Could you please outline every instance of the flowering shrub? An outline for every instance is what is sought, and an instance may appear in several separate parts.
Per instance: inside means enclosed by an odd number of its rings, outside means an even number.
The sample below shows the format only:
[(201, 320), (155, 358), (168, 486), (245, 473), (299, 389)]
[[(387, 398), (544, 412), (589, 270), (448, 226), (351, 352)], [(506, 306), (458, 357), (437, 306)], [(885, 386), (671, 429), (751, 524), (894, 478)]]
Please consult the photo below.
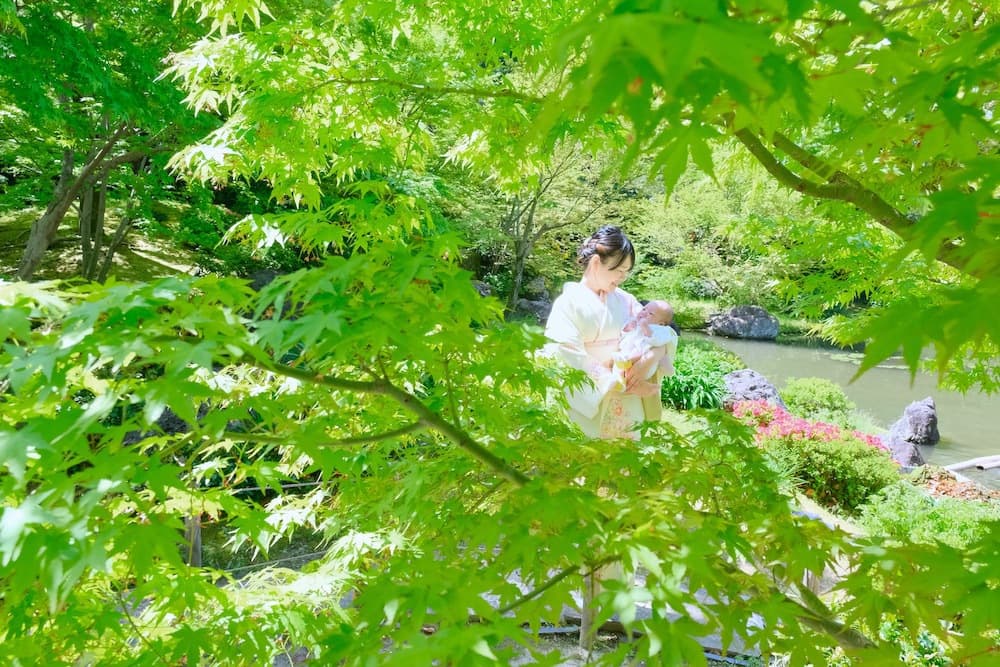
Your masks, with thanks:
[(829, 442), (835, 440), (854, 438), (878, 449), (887, 450), (879, 437), (856, 430), (848, 430), (834, 424), (797, 417), (778, 406), (762, 400), (741, 401), (734, 404), (732, 410), (734, 415), (749, 425), (756, 426), (758, 440), (768, 437), (778, 437), (802, 440), (817, 440)]
[(779, 464), (779, 468), (789, 470), (805, 493), (822, 504), (852, 513), (871, 495), (898, 479), (898, 471), (878, 437), (855, 431), (850, 431), (835, 425), (796, 417), (779, 407), (762, 400), (738, 402), (732, 406), (733, 414), (749, 425), (757, 427), (756, 440)]

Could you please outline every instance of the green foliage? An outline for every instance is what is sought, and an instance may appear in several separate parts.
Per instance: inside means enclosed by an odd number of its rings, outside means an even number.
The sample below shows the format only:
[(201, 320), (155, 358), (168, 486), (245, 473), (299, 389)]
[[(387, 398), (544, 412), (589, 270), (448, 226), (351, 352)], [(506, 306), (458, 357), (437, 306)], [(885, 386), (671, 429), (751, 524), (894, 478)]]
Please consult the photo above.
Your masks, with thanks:
[(879, 636), (882, 640), (891, 642), (900, 648), (900, 662), (905, 665), (910, 665), (918, 667), (947, 667), (954, 664), (952, 658), (948, 656), (947, 646), (925, 629), (920, 630), (915, 640), (910, 637), (903, 624), (893, 619), (886, 619), (879, 628)]
[(905, 481), (900, 481), (881, 490), (859, 508), (858, 521), (872, 533), (901, 542), (911, 541), (931, 544), (941, 542), (960, 549), (964, 549), (990, 531), (987, 523), (1000, 521), (1000, 503), (962, 500), (955, 498), (932, 498), (920, 489)]
[(723, 377), (728, 373), (745, 367), (736, 355), (709, 341), (686, 338), (682, 337), (679, 342), (674, 375), (664, 379), (661, 388), (661, 398), (665, 404), (677, 409), (712, 408), (721, 408), (725, 392)]
[[(898, 660), (895, 664), (917, 667), (947, 667), (955, 663), (950, 654), (949, 647), (926, 629), (920, 629), (915, 635), (909, 632), (901, 622), (892, 615), (887, 615), (878, 626), (877, 633), (878, 638), (898, 650)], [(831, 654), (826, 667), (851, 667), (859, 664), (846, 656), (840, 651), (836, 651)]]
[(789, 378), (779, 394), (791, 413), (802, 417), (841, 424), (845, 423), (856, 408), (855, 404), (848, 398), (841, 387), (832, 381), (821, 378)]
[[(252, 665), (288, 648), (306, 646), (318, 664), (482, 664), (510, 662), (516, 645), (571, 600), (580, 572), (614, 561), (649, 573), (641, 588), (610, 582), (595, 607), (598, 622), (614, 614), (643, 636), (627, 647), (637, 660), (671, 665), (704, 661), (697, 636), (747, 634), (761, 650), (819, 664), (837, 643), (866, 664), (893, 664), (899, 652), (885, 644), (867, 648), (852, 627), (877, 628), (886, 609), (897, 609), (911, 634), (922, 628), (984, 665), (998, 616), (993, 565), (1000, 560), (1000, 536), (990, 533), (962, 552), (943, 545), (884, 545), (795, 518), (750, 430), (718, 412), (692, 414), (698, 426), (684, 435), (655, 427), (639, 442), (588, 442), (545, 400), (568, 379), (533, 362), (537, 330), (503, 325), (496, 301), (479, 298), (457, 261), (465, 242), (442, 223), (421, 177), (442, 160), (515, 182), (539, 156), (536, 139), (583, 135), (615, 103), (629, 118), (634, 152), (652, 146), (669, 191), (691, 157), (704, 171), (713, 169), (706, 145), (725, 127), (775, 131), (791, 113), (797, 138), (812, 138), (811, 114), (842, 112), (841, 130), (815, 134), (824, 155), (844, 168), (919, 154), (946, 170), (963, 169), (982, 124), (973, 116), (992, 92), (985, 61), (990, 46), (977, 26), (959, 31), (947, 54), (920, 58), (911, 50), (938, 40), (901, 38), (876, 48), (889, 27), (927, 38), (957, 19), (952, 6), (894, 12), (878, 19), (857, 6), (783, 3), (431, 3), (185, 0), (211, 33), (170, 57), (168, 72), (203, 118), (219, 112), (221, 125), (171, 161), (191, 181), (268, 183), (277, 208), (250, 212), (229, 234), (261, 253), (287, 243), (314, 258), (316, 264), (277, 279), (258, 294), (239, 281), (210, 276), (98, 287), (0, 283), (2, 510), (0, 517), (0, 649), (4, 663)], [(215, 572), (192, 571), (179, 560), (182, 518), (196, 513), (231, 526), (234, 540), (267, 549), (297, 530), (312, 531), (331, 545), (324, 558), (300, 572), (270, 567), (238, 585), (217, 586)], [(836, 557), (846, 572), (839, 615), (799, 588), (805, 574), (822, 572)], [(265, 506), (236, 492), (244, 482), (275, 488), (303, 477), (322, 482), (307, 494), (281, 494)], [(946, 110), (967, 127), (914, 142), (912, 122), (934, 124)], [(934, 200), (941, 238), (956, 238), (956, 201)], [(933, 63), (931, 105), (924, 101), (907, 63)], [(156, 432), (153, 424), (167, 406), (191, 427), (174, 435)], [(988, 244), (968, 242), (968, 259), (989, 267)], [(962, 141), (942, 164), (936, 140)], [(953, 636), (937, 621), (960, 616), (963, 634)], [(637, 622), (632, 604), (648, 600), (652, 618)], [(965, 195), (970, 207), (984, 208), (984, 189)], [(920, 162), (913, 182), (936, 182)], [(509, 579), (516, 571), (533, 591), (527, 595)], [(968, 184), (941, 180), (946, 197)], [(874, 86), (845, 97), (849, 82)], [(965, 77), (977, 83), (941, 96)], [(47, 114), (58, 95), (40, 95)], [(128, 13), (102, 1), (94, 10)]]
[[(214, 191), (197, 184), (189, 185), (184, 192), (185, 203), (181, 213), (174, 218), (147, 226), (145, 232), (162, 240), (169, 240), (182, 247), (196, 252), (198, 268), (203, 271), (251, 278), (255, 272), (266, 270), (288, 273), (302, 267), (304, 262), (299, 249), (292, 244), (272, 246), (263, 252), (255, 254), (253, 248), (247, 245), (225, 242), (226, 235), (244, 216), (272, 211), (273, 207), (259, 201), (250, 186), (243, 183), (235, 183), (221, 191)], [(221, 198), (225, 205), (218, 203)]]
[[(70, 663), (83, 653), (109, 665), (165, 659), (239, 664), (271, 655), (277, 635), (295, 646), (315, 647), (319, 659), (352, 663), (435, 660), (487, 651), (508, 660), (512, 650), (505, 638), (526, 639), (520, 624), (550, 619), (577, 584), (564, 575), (612, 558), (650, 572), (642, 593), (663, 609), (688, 599), (677, 576), (713, 594), (697, 604), (727, 633), (745, 626), (759, 606), (732, 602), (729, 590), (770, 590), (771, 575), (753, 575), (704, 556), (737, 550), (747, 560), (793, 562), (789, 578), (822, 563), (841, 538), (832, 533), (804, 538), (783, 497), (770, 488), (771, 473), (744, 428), (726, 421), (707, 423), (687, 435), (651, 432), (640, 449), (630, 442), (590, 444), (552, 412), (539, 409), (549, 386), (525, 352), (541, 342), (522, 328), (498, 326), (495, 302), (478, 298), (464, 272), (440, 263), (448, 238), (389, 240), (280, 279), (256, 296), (238, 282), (210, 277), (72, 291), (27, 285), (5, 285), (4, 377), (9, 381), (0, 427), (6, 466), (0, 580), (11, 604), (4, 605), (4, 655), (11, 660), (34, 661), (43, 646), (50, 663)], [(221, 587), (180, 563), (177, 546), (181, 519), (195, 512), (233, 526), (235, 542), (249, 541), (266, 551), (281, 537), (303, 530), (320, 533), (332, 546), (322, 559), (300, 573), (271, 568), (238, 585)], [(680, 634), (675, 620), (658, 615), (635, 626), (660, 643), (641, 645), (642, 654), (694, 655), (704, 626), (693, 622)], [(282, 495), (263, 506), (238, 492), (243, 480), (273, 487), (303, 474), (322, 482), (308, 494)], [(192, 425), (190, 432), (133, 442), (128, 433), (146, 429), (166, 404)], [(506, 580), (515, 569), (541, 590), (529, 599)], [(629, 601), (616, 594), (601, 600), (601, 614), (627, 613)], [(489, 590), (518, 614), (508, 620), (479, 597)], [(143, 406), (116, 425), (105, 419), (121, 403)], [(132, 600), (150, 601), (123, 628), (122, 610)], [(742, 526), (769, 536), (753, 547), (742, 538)], [(794, 613), (777, 611), (784, 633), (797, 624)], [(92, 399), (76, 406), (66, 398), (90, 387)], [(339, 598), (360, 588), (355, 606), (341, 610)], [(286, 317), (276, 300), (302, 304)], [(443, 630), (429, 639), (421, 630), (430, 622)], [(469, 608), (491, 623), (468, 624)], [(354, 318), (349, 329), (338, 322), (338, 309)], [(276, 361), (296, 349), (295, 367)], [(196, 408), (205, 399), (213, 406), (200, 420)], [(720, 480), (717, 464), (734, 472)]]
[(830, 440), (822, 439), (805, 439), (794, 437), (769, 436), (762, 439), (762, 446), (788, 469), (793, 470), (800, 486), (809, 497), (826, 506), (838, 508), (849, 514), (855, 514), (871, 495), (899, 479), (898, 469), (886, 452), (853, 437), (844, 437)]
[[(45, 224), (35, 225), (27, 241), (17, 238), (27, 248), (18, 274), (31, 277), (39, 266), (43, 252), (56, 240), (59, 226), (74, 200), (79, 200), (78, 211), (90, 209), (82, 204), (96, 193), (95, 216), (86, 216), (78, 227), (83, 243), (78, 240), (81, 275), (87, 279), (99, 278), (104, 247), (118, 247), (134, 222), (144, 220), (152, 202), (161, 194), (156, 187), (173, 178), (164, 172), (167, 154), (213, 125), (213, 118), (192, 116), (184, 107), (183, 95), (172, 83), (160, 77), (164, 57), (199, 34), (195, 22), (172, 15), (168, 3), (121, 2), (65, 0), (59, 2), (15, 3), (21, 34), (0, 30), (0, 98), (4, 99), (0, 115), (0, 167), (17, 181), (0, 200), (0, 209), (16, 209), (36, 204), (49, 214)], [(116, 225), (104, 232), (104, 210)], [(65, 264), (49, 274), (66, 275)], [(90, 227), (88, 218), (102, 225)]]
[[(542, 115), (546, 130), (577, 116), (591, 123), (606, 115), (626, 118), (632, 131), (631, 159), (651, 153), (654, 172), (672, 192), (690, 161), (708, 175), (718, 166), (708, 145), (733, 137), (783, 186), (818, 199), (823, 225), (804, 218), (782, 235), (783, 219), (765, 215), (770, 238), (811, 264), (822, 258), (840, 271), (822, 271), (786, 296), (804, 296), (820, 310), (874, 296), (886, 306), (867, 326), (838, 329), (840, 342), (874, 341), (866, 349), (865, 371), (902, 346), (910, 369), (918, 368), (922, 348), (934, 344), (936, 369), (992, 391), (999, 387), (995, 353), (1000, 336), (995, 319), (978, 317), (985, 303), (997, 301), (1000, 288), (998, 228), (997, 117), (990, 110), (997, 93), (997, 4), (972, 2), (874, 4), (826, 1), (790, 3), (749, 1), (733, 3), (673, 2), (601, 2), (564, 48), (574, 65)], [(922, 272), (919, 294), (907, 290), (916, 266)], [(942, 34), (962, 35), (944, 43)], [(931, 266), (937, 259), (950, 267)]]
[[(691, 169), (685, 173), (668, 199), (633, 219), (635, 234), (641, 248), (646, 247), (652, 267), (641, 267), (636, 278), (641, 292), (685, 299), (717, 299), (725, 304), (758, 304), (772, 309), (786, 307), (786, 303), (773, 288), (791, 269), (776, 255), (761, 250), (757, 240), (745, 238), (743, 220), (755, 209), (758, 215), (783, 201), (792, 214), (807, 218), (811, 217), (808, 207), (787, 203), (788, 198), (772, 185), (768, 188), (759, 187), (760, 174), (732, 159), (733, 147), (724, 145), (713, 153), (728, 165), (719, 182)], [(749, 198), (756, 208), (747, 210)], [(763, 196), (759, 190), (770, 190)]]
[(718, 305), (712, 301), (697, 301), (681, 299), (672, 301), (675, 311), (674, 322), (684, 331), (706, 329), (710, 315), (718, 311)]

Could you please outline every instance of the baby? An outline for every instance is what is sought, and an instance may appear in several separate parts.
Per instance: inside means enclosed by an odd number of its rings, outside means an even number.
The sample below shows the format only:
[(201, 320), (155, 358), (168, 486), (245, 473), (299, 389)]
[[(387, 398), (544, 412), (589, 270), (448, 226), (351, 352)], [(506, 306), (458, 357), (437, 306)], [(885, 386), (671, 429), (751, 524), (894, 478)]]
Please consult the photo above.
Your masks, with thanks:
[(617, 377), (619, 389), (624, 390), (626, 386), (625, 371), (641, 359), (655, 359), (657, 363), (652, 364), (649, 371), (641, 380), (649, 380), (659, 369), (666, 377), (674, 374), (673, 360), (676, 354), (678, 337), (674, 329), (666, 325), (672, 320), (673, 310), (666, 301), (649, 301), (623, 329), (618, 351), (614, 355), (613, 370)]

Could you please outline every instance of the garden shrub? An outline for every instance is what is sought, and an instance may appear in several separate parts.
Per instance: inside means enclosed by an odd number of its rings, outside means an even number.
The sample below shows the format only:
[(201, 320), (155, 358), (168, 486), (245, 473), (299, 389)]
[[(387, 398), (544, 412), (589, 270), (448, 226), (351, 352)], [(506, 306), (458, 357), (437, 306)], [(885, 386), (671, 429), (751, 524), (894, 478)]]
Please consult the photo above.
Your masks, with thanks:
[(908, 482), (900, 481), (881, 490), (860, 508), (859, 523), (871, 532), (896, 540), (928, 543), (941, 542), (957, 548), (964, 548), (987, 532), (990, 521), (1000, 521), (1000, 503), (963, 500), (955, 498), (934, 499)]
[(733, 406), (734, 415), (757, 428), (757, 441), (781, 467), (790, 470), (806, 494), (825, 506), (837, 508), (852, 514), (873, 494), (899, 479), (898, 469), (877, 437), (854, 431), (850, 431), (833, 424), (796, 417), (779, 407), (763, 401), (742, 401)]
[(803, 417), (838, 423), (846, 422), (857, 406), (848, 398), (841, 387), (833, 382), (822, 378), (810, 377), (808, 378), (790, 378), (780, 393), (781, 397), (791, 413)]
[(725, 394), (724, 375), (745, 366), (736, 355), (708, 341), (684, 339), (679, 342), (674, 375), (665, 379), (661, 387), (661, 397), (664, 403), (676, 409), (712, 408), (721, 408)]
[[(955, 663), (948, 655), (949, 647), (923, 627), (913, 636), (899, 619), (891, 614), (884, 614), (877, 630), (877, 635), (880, 640), (898, 649), (898, 665), (910, 667), (946, 667)], [(839, 648), (830, 652), (826, 662), (827, 667), (862, 667), (866, 663), (860, 657), (850, 658)], [(858, 624), (866, 632), (871, 632), (864, 622)]]
[(763, 439), (763, 446), (778, 458), (789, 460), (806, 494), (825, 506), (839, 508), (852, 515), (870, 496), (898, 479), (898, 469), (886, 452), (853, 437), (844, 437), (830, 440), (772, 437)]

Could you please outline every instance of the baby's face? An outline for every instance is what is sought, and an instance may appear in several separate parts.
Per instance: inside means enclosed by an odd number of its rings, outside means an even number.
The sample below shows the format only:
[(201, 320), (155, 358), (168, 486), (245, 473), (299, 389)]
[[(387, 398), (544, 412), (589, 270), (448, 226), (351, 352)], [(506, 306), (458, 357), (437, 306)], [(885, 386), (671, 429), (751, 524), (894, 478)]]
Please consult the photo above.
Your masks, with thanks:
[(637, 315), (637, 320), (643, 323), (650, 324), (665, 324), (667, 315), (666, 311), (657, 304), (650, 303), (642, 308)]

